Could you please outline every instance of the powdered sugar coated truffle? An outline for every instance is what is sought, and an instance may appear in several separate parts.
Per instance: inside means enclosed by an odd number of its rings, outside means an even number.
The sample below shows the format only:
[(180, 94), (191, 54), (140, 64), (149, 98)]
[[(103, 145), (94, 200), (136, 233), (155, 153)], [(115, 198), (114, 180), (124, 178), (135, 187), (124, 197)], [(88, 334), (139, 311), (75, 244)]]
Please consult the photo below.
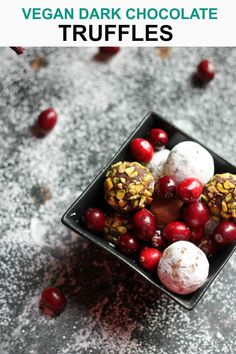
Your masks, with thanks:
[(155, 180), (156, 179), (165, 174), (164, 173), (165, 164), (170, 153), (170, 150), (166, 149), (162, 149), (164, 150), (156, 151), (153, 155), (153, 156), (151, 160), (147, 166), (152, 173), (152, 174)]
[(186, 178), (193, 177), (198, 178), (204, 186), (214, 174), (214, 161), (210, 153), (198, 143), (190, 141), (186, 141), (178, 144), (172, 149), (168, 157), (167, 161), (165, 165), (165, 174), (170, 175), (174, 177), (177, 183), (179, 183)]
[(178, 294), (188, 294), (193, 292), (200, 288), (204, 283), (208, 277), (209, 269), (209, 263), (205, 255), (198, 247), (191, 243), (187, 241), (179, 241), (172, 244), (166, 248), (162, 256), (158, 266), (158, 275), (160, 280), (169, 290), (174, 292)]

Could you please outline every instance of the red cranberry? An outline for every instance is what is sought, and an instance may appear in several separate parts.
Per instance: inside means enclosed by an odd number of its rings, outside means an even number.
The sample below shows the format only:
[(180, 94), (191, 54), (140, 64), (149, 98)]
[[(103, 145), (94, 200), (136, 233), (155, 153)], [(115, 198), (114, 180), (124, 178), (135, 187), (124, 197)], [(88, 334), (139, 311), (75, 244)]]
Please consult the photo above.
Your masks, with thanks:
[(40, 114), (37, 121), (37, 125), (40, 130), (41, 133), (46, 134), (51, 131), (54, 127), (57, 121), (58, 116), (56, 111), (52, 108), (48, 108), (40, 113)]
[(209, 212), (208, 208), (204, 202), (198, 201), (196, 201), (186, 205), (182, 210), (182, 216), (184, 220), (190, 227), (195, 228), (202, 226), (209, 220)]
[(162, 253), (158, 250), (154, 248), (149, 248), (142, 250), (142, 252), (140, 254), (139, 261), (142, 267), (147, 270), (153, 272), (155, 272), (157, 269), (158, 264), (162, 255)]
[(139, 239), (143, 241), (150, 241), (153, 236), (154, 236), (156, 228), (156, 220), (154, 216), (149, 210), (145, 209), (141, 209), (134, 214), (133, 219), (133, 229), (135, 236)]
[(168, 144), (168, 136), (166, 132), (160, 129), (156, 128), (152, 129), (151, 129), (148, 135), (148, 141), (152, 144), (155, 149), (161, 148)]
[(186, 178), (178, 185), (177, 190), (177, 194), (179, 198), (186, 202), (190, 202), (195, 201), (199, 198), (202, 192), (203, 187), (201, 183), (198, 179), (194, 178)]
[(216, 243), (212, 237), (210, 236), (204, 236), (204, 238), (203, 238), (198, 246), (208, 257), (213, 255), (218, 251), (218, 247)]
[(21, 47), (10, 47), (17, 55), (21, 55), (24, 54), (25, 48)]
[(191, 229), (189, 240), (190, 241), (194, 243), (198, 243), (203, 239), (204, 235), (204, 228), (202, 227), (197, 227), (199, 228)]
[(133, 235), (129, 233), (125, 233), (125, 234), (120, 235), (118, 239), (118, 247), (122, 253), (126, 254), (127, 255), (131, 255), (137, 253), (137, 252), (139, 249), (139, 244), (137, 240)]
[(207, 60), (204, 60), (200, 62), (197, 68), (197, 72), (198, 76), (202, 81), (207, 82), (208, 82), (214, 79), (215, 75), (215, 67), (213, 63), (211, 61)]
[(49, 287), (45, 289), (44, 289), (41, 295), (40, 303), (40, 307), (42, 311), (46, 314), (57, 315), (61, 313), (65, 307), (66, 305), (66, 299), (63, 293), (58, 288), (54, 287)]
[(131, 149), (131, 153), (136, 160), (140, 162), (147, 163), (151, 160), (154, 152), (154, 150), (151, 144), (146, 140), (141, 138), (137, 138), (132, 140), (130, 148)]
[(165, 246), (167, 246), (165, 241), (162, 235), (162, 231), (160, 230), (156, 230), (154, 235), (151, 239), (150, 244), (151, 242), (152, 247), (156, 248), (162, 251), (163, 250), (167, 247)]
[(114, 55), (118, 53), (121, 49), (120, 47), (100, 47), (100, 53), (102, 53), (108, 55)]
[(105, 214), (100, 209), (96, 208), (88, 208), (85, 213), (83, 217), (83, 223), (88, 230), (95, 232), (102, 232), (105, 226)]
[(227, 245), (232, 243), (236, 241), (236, 225), (232, 222), (227, 221), (223, 221), (215, 228), (214, 233), (214, 239), (218, 244), (223, 245)]
[(169, 176), (161, 176), (157, 181), (155, 185), (155, 190), (158, 196), (159, 196), (166, 199), (171, 199), (175, 196), (176, 192), (176, 187), (177, 189), (176, 183), (173, 177)]
[(163, 231), (163, 237), (171, 243), (182, 240), (188, 240), (188, 239), (190, 235), (190, 230), (188, 226), (182, 222), (176, 221), (167, 224)]

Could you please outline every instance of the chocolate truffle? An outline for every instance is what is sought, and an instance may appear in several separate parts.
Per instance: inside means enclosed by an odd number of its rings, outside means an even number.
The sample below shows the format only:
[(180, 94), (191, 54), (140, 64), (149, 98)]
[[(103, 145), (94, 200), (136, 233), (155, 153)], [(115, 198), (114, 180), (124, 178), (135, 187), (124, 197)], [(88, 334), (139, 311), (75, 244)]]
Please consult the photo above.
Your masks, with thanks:
[(152, 202), (152, 196), (154, 189), (154, 179), (149, 169), (137, 162), (125, 162), (119, 162), (111, 166), (111, 169), (107, 172), (106, 177), (104, 184), (104, 193), (105, 199), (109, 205), (111, 205), (115, 210), (123, 212), (127, 212), (139, 209), (144, 207)]
[(156, 219), (157, 227), (161, 229), (162, 229), (169, 223), (173, 221), (177, 221), (180, 219), (181, 213), (181, 207), (183, 206), (184, 202), (177, 198), (169, 199), (165, 199), (159, 198), (155, 194), (154, 199), (149, 208), (150, 210), (154, 215)]
[(132, 224), (131, 219), (127, 214), (123, 214), (116, 212), (106, 215), (106, 216), (104, 232), (104, 237), (107, 241), (112, 243), (116, 245), (118, 240), (118, 237), (122, 234), (124, 234), (128, 232), (128, 231), (132, 229)]
[(206, 202), (213, 218), (217, 223), (221, 218), (226, 219), (236, 219), (236, 175), (228, 173), (222, 174), (216, 174), (206, 185), (203, 190), (202, 199)]
[(158, 275), (160, 280), (169, 290), (174, 292), (178, 294), (189, 294), (195, 291), (201, 287), (207, 279), (209, 271), (209, 263), (205, 254), (196, 246), (190, 242), (186, 241), (177, 241), (165, 249), (159, 263), (158, 268)]
[(177, 183), (179, 183), (187, 178), (193, 177), (199, 179), (203, 186), (206, 184), (214, 174), (214, 161), (210, 153), (198, 143), (190, 141), (185, 141), (176, 145), (171, 151), (168, 157), (167, 161), (165, 165), (165, 174), (169, 175), (174, 177)]
[(166, 149), (162, 149), (164, 150), (156, 151), (153, 155), (153, 156), (151, 160), (148, 164), (147, 166), (150, 170), (152, 173), (155, 180), (163, 175), (164, 175), (164, 170), (165, 164), (170, 153), (170, 150)]

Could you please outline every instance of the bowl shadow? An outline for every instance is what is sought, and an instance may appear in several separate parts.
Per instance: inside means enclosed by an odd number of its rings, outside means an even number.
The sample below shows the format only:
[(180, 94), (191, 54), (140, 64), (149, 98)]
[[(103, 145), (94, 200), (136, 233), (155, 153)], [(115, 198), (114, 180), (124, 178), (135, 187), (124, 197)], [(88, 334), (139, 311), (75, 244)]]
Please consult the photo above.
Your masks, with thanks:
[[(148, 315), (157, 309), (163, 308), (163, 301), (168, 308), (168, 303), (173, 302), (160, 291), (147, 282), (139, 275), (132, 271), (123, 264), (115, 259), (97, 246), (91, 244), (86, 241), (82, 241), (79, 247), (75, 250), (72, 258), (70, 257), (65, 258), (63, 264), (63, 269), (69, 271), (63, 271), (63, 277), (65, 281), (63, 285), (63, 289), (74, 312), (78, 312), (78, 316), (81, 316), (81, 312), (95, 324), (106, 333), (117, 332), (121, 336), (127, 332), (130, 328), (135, 329), (147, 321)], [(54, 280), (55, 285), (60, 281), (62, 274), (60, 274)]]

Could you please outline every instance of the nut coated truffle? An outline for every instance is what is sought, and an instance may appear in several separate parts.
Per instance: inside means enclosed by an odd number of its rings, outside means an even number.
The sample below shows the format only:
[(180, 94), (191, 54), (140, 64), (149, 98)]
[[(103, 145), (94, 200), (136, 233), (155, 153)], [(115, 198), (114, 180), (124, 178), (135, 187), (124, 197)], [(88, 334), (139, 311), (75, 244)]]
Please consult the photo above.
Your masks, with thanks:
[(186, 178), (194, 177), (200, 180), (203, 186), (207, 183), (214, 174), (214, 161), (210, 153), (198, 143), (190, 141), (185, 141), (176, 145), (171, 151), (168, 157), (167, 161), (165, 165), (165, 174), (168, 175), (173, 176), (178, 184)]
[(116, 212), (106, 215), (104, 231), (104, 237), (107, 241), (112, 243), (116, 245), (118, 241), (118, 237), (122, 234), (124, 234), (128, 232), (132, 229), (132, 223), (131, 219), (127, 214), (123, 214)]
[(209, 271), (209, 263), (207, 259), (205, 254), (196, 246), (190, 242), (186, 241), (179, 241), (172, 244), (164, 251), (158, 266), (158, 275), (160, 280), (169, 290), (174, 292), (178, 294), (189, 294), (195, 291), (201, 287), (207, 279)]
[(216, 174), (206, 185), (203, 191), (202, 198), (206, 202), (213, 218), (217, 223), (221, 218), (226, 219), (236, 219), (236, 175), (228, 173), (222, 174)]
[(143, 208), (152, 202), (152, 196), (154, 189), (154, 179), (149, 169), (145, 167), (137, 162), (128, 162), (119, 162), (111, 166), (111, 169), (107, 172), (106, 179), (104, 183), (104, 193), (105, 199), (109, 205), (113, 207), (116, 210), (122, 212), (127, 212)]

